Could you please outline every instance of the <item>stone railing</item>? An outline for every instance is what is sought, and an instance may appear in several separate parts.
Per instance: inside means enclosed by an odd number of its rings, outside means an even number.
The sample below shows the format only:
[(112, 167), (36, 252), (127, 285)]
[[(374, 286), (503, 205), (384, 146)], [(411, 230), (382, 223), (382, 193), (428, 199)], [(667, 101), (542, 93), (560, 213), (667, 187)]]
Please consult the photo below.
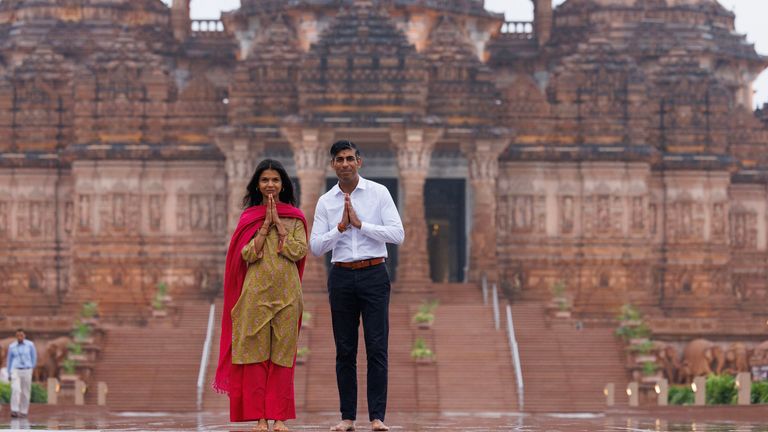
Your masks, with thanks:
[(224, 24), (221, 20), (213, 19), (196, 19), (191, 21), (191, 31), (193, 36), (204, 37), (226, 37)]
[(534, 38), (534, 23), (531, 21), (507, 21), (502, 24), (501, 31), (502, 37), (513, 39), (519, 39), (526, 40)]

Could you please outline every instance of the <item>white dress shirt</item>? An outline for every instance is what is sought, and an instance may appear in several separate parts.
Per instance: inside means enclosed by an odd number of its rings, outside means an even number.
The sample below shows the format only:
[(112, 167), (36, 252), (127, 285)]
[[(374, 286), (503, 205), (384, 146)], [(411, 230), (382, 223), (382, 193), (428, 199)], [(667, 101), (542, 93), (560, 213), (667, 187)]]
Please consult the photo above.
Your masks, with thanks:
[(331, 262), (350, 262), (387, 256), (386, 243), (401, 244), (404, 238), (404, 231), (399, 214), (391, 196), (385, 186), (359, 177), (358, 185), (350, 194), (352, 205), (361, 223), (361, 229), (350, 226), (344, 233), (340, 232), (337, 227), (342, 219), (344, 208), (344, 193), (337, 184), (318, 199), (310, 240), (310, 248), (313, 255), (320, 256), (333, 249)]

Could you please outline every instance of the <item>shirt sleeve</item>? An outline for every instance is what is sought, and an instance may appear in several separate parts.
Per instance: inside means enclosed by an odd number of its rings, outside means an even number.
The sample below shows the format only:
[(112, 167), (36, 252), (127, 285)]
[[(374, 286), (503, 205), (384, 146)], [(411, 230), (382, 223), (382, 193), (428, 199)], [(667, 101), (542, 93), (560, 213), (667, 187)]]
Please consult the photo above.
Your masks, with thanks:
[(404, 229), (397, 209), (391, 196), (387, 189), (382, 189), (378, 194), (381, 207), (381, 211), (382, 225), (378, 225), (367, 222), (362, 222), (360, 229), (361, 233), (372, 239), (383, 242), (395, 244), (401, 244), (404, 239)]
[[(256, 237), (250, 240), (242, 250), (241, 255), (244, 261), (246, 261), (249, 265), (255, 262), (263, 257), (263, 249), (257, 252), (255, 250), (255, 245)], [(266, 242), (266, 239), (263, 240)]]
[(15, 350), (13, 350), (10, 346), (8, 349), (7, 370), (10, 377), (10, 373), (11, 375), (15, 354)]
[(288, 235), (281, 251), (281, 254), (290, 260), (294, 262), (298, 261), (304, 257), (307, 253), (307, 245), (306, 234), (303, 223), (297, 219), (293, 219), (294, 222), (291, 231)]
[(313, 255), (320, 256), (332, 250), (342, 235), (335, 225), (331, 226), (328, 220), (327, 212), (322, 199), (319, 200), (315, 211), (314, 220), (311, 232), (310, 241), (310, 249)]

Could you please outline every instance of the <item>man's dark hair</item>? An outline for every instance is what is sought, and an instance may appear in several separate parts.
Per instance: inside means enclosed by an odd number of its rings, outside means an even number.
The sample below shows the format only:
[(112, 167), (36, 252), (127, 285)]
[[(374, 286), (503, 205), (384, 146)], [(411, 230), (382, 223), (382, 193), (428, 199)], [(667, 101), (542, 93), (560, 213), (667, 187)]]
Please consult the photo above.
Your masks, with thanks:
[(22, 328), (17, 328), (16, 331), (16, 333), (23, 332), (24, 332), (24, 329)]
[(349, 140), (341, 140), (334, 143), (329, 151), (333, 159), (339, 152), (349, 149), (355, 150), (355, 156), (358, 157), (360, 156), (360, 152), (356, 144)]

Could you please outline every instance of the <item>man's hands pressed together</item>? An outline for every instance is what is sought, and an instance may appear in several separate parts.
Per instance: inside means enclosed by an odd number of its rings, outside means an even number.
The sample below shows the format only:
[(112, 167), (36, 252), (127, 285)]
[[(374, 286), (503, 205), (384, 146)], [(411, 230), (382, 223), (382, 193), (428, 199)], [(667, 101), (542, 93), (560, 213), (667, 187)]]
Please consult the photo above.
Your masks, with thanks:
[(351, 226), (360, 229), (362, 225), (361, 221), (358, 217), (352, 204), (350, 194), (346, 193), (344, 195), (345, 204), (341, 222), (339, 223), (337, 227), (340, 232), (344, 232)]

